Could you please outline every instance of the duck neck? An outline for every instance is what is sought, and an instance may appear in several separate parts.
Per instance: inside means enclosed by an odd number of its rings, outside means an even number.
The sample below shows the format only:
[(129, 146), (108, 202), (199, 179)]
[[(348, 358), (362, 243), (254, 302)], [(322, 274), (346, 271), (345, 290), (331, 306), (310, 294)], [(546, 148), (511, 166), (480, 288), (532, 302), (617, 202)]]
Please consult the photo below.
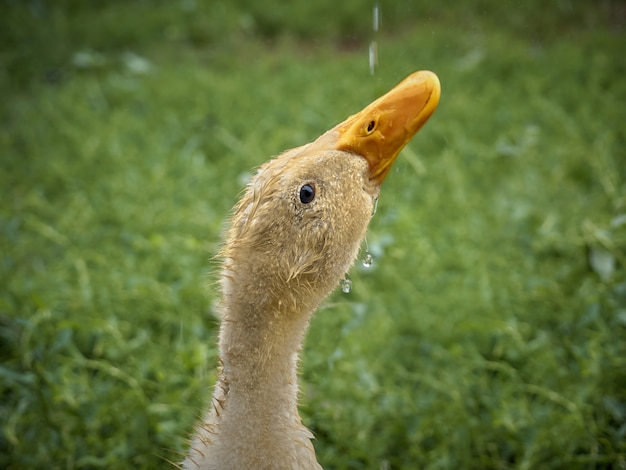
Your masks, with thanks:
[[(227, 309), (220, 334), (220, 355), (223, 367), (222, 380), (227, 383), (232, 400), (247, 400), (253, 404), (262, 397), (264, 404), (277, 403), (283, 408), (287, 405), (295, 409), (297, 394), (297, 361), (309, 320), (310, 315), (300, 313), (295, 315), (301, 318), (284, 320), (283, 313), (260, 305), (248, 304), (244, 306), (238, 305)], [(248, 411), (252, 411), (256, 407), (251, 406)]]
[[(298, 387), (297, 376), (298, 358), (314, 306), (302, 302), (284, 301), (291, 296), (282, 294), (279, 298), (272, 298), (267, 291), (250, 296), (249, 289), (245, 289), (246, 295), (240, 295), (235, 291), (225, 294), (219, 346), (222, 370), (217, 390), (223, 400), (220, 412), (220, 427), (225, 434), (231, 430), (240, 437), (242, 433), (261, 434), (276, 441), (293, 436), (295, 429), (303, 429), (297, 410)], [(247, 299), (262, 299), (255, 303)]]

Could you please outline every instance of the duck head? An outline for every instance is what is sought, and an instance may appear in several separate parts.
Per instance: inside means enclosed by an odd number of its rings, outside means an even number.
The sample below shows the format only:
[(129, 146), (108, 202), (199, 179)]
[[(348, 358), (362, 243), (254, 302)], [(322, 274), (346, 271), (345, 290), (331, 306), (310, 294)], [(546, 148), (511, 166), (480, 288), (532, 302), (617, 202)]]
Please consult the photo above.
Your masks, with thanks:
[(439, 101), (440, 87), (437, 75), (422, 70), (411, 75), (386, 94), (307, 145), (287, 151), (260, 167), (234, 210), (223, 254), (223, 288), (226, 298), (242, 290), (251, 293), (250, 298), (267, 300), (273, 310), (292, 310), (297, 303), (310, 312), (335, 287), (354, 261), (372, 215), (380, 186), (401, 150), (434, 112)]

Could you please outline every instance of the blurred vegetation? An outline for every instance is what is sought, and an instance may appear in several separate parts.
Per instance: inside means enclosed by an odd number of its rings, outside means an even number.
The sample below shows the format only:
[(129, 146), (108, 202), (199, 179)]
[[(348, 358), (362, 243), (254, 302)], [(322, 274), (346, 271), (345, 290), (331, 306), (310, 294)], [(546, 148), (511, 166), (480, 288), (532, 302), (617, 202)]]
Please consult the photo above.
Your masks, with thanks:
[[(335, 293), (313, 319), (302, 366), (303, 417), (316, 435), (315, 447), (325, 468), (625, 469), (626, 463), (626, 67), (623, 1), (495, 2), (380, 1), (382, 30), (372, 32), (372, 2), (142, 1), (1, 1), (0, 6), (0, 388), (0, 468), (166, 468), (184, 452), (186, 440), (208, 399), (215, 376), (217, 324), (210, 311), (216, 299), (210, 258), (216, 251), (224, 221), (251, 169), (272, 155), (312, 139), (383, 92), (413, 70), (432, 69), (440, 76), (444, 91), (439, 111), (401, 155), (384, 188), (366, 243), (375, 260), (373, 267), (354, 266), (352, 294)], [(380, 64), (370, 76), (366, 49), (376, 39)]]

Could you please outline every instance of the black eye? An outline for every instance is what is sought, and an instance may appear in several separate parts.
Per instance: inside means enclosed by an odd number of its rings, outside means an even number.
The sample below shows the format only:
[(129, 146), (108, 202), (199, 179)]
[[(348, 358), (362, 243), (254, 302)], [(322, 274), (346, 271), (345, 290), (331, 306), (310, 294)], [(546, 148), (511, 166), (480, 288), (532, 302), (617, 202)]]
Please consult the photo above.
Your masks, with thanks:
[(373, 119), (372, 121), (370, 121), (367, 128), (367, 132), (372, 132), (374, 130), (376, 123)]
[(300, 192), (300, 201), (305, 204), (312, 202), (315, 196), (315, 186), (312, 184), (306, 184), (301, 187)]

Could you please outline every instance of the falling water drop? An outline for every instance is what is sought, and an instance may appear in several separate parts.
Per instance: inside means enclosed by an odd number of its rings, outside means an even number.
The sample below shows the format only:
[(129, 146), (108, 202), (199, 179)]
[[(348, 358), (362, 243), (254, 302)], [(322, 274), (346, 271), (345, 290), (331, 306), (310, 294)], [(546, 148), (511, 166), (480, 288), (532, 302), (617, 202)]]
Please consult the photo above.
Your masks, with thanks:
[(373, 7), (373, 28), (374, 32), (377, 32), (379, 28), (380, 22), (380, 10), (378, 1), (376, 1)]
[(340, 284), (342, 292), (347, 294), (351, 292), (352, 286), (352, 282), (350, 279), (346, 278), (340, 281)]
[(373, 259), (372, 255), (368, 252), (366, 252), (363, 259), (362, 260), (362, 265), (366, 268), (370, 268), (373, 264)]
[(374, 4), (372, 12), (372, 16), (374, 37), (370, 43), (369, 48), (369, 62), (370, 74), (374, 75), (376, 68), (378, 65), (378, 49), (377, 42), (375, 38), (380, 26), (380, 9), (379, 5), (378, 0)]
[(369, 59), (370, 75), (374, 75), (376, 67), (378, 64), (378, 52), (377, 43), (374, 39), (370, 44), (369, 49)]

